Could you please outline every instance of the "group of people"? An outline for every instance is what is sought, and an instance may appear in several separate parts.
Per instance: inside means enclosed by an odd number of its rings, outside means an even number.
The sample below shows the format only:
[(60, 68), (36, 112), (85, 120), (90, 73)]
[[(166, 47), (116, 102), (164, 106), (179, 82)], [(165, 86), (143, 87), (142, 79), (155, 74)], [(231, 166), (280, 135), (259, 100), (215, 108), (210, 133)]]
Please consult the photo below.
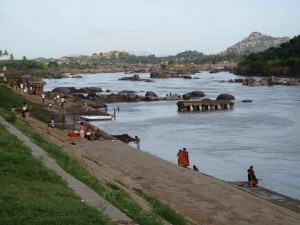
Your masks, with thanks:
[(187, 150), (185, 149), (187, 148), (182, 148), (184, 149), (180, 149), (177, 154), (178, 160), (178, 165), (184, 167), (188, 167), (189, 165), (189, 154)]
[(113, 108), (114, 115), (115, 115), (117, 114), (115, 113), (120, 111), (120, 108), (118, 106), (117, 108)]
[[(180, 149), (177, 154), (178, 160), (178, 165), (186, 168), (190, 165), (189, 158), (189, 154), (185, 147), (182, 150)], [(253, 166), (249, 166), (251, 167), (247, 170), (248, 176), (248, 183), (249, 187), (253, 187), (257, 185), (259, 180), (257, 179), (254, 171)], [(193, 165), (193, 170), (198, 171), (199, 171), (198, 167), (195, 165)]]
[[(189, 154), (187, 150), (185, 149), (187, 148), (182, 148), (184, 149), (180, 149), (177, 154), (178, 160), (178, 165), (183, 167), (186, 168), (190, 165), (189, 158)], [(199, 171), (198, 167), (195, 165), (193, 165), (192, 169), (196, 171)]]
[(36, 90), (34, 89), (33, 88), (30, 84), (29, 86), (29, 81), (28, 83), (26, 82), (24, 83), (20, 83), (20, 87), (16, 86), (15, 87), (16, 90), (19, 91), (24, 91), (22, 92), (27, 93), (31, 95), (36, 95)]
[(166, 94), (166, 98), (171, 97), (169, 98), (176, 97), (180, 97), (178, 93), (168, 93), (170, 94)]
[(32, 119), (29, 111), (28, 106), (26, 102), (23, 102), (22, 109), (22, 119), (25, 121), (30, 122)]
[[(29, 111), (28, 106), (26, 102), (23, 102), (22, 106), (21, 107), (21, 114), (17, 116), (19, 116), (19, 118), (23, 118), (21, 119), (27, 122), (30, 122), (32, 119), (31, 115)], [(17, 111), (17, 107), (15, 106), (14, 105), (11, 109), (11, 113), (16, 115), (18, 114)]]
[[(59, 95), (57, 95), (53, 100), (54, 104), (58, 104), (56, 105), (61, 106), (63, 107), (65, 102), (65, 101), (64, 97), (62, 97)], [(44, 102), (45, 95), (44, 97), (42, 94), (42, 101)]]
[(86, 127), (83, 122), (80, 122), (78, 129), (78, 130), (73, 131), (68, 133), (68, 136), (74, 137), (78, 137), (85, 138), (89, 140), (101, 140), (102, 134), (100, 130), (101, 129), (93, 130), (90, 125)]

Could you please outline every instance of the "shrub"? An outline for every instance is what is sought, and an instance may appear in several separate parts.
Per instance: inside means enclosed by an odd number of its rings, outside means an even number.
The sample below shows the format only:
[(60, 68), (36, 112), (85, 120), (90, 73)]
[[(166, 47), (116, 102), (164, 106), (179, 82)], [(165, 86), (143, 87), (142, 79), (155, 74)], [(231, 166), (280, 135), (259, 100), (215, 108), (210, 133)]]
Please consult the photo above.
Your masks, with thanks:
[(16, 122), (17, 118), (17, 115), (16, 114), (12, 114), (7, 116), (6, 115), (5, 119), (7, 122), (12, 123)]

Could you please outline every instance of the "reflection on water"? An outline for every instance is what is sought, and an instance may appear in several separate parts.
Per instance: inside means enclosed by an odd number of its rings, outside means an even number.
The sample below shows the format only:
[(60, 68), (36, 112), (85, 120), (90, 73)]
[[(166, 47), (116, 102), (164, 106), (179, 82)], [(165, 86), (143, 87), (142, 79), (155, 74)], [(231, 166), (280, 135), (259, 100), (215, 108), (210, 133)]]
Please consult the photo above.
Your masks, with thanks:
[[(117, 79), (128, 75), (121, 73), (111, 74), (85, 75), (80, 79), (69, 78), (58, 80), (46, 80), (47, 84), (46, 89), (51, 91), (54, 87), (63, 86), (81, 87), (88, 86), (98, 86), (104, 90), (109, 89), (115, 92), (123, 90), (134, 90), (143, 96), (147, 91), (152, 91), (160, 96), (164, 96), (169, 93), (177, 93), (181, 95), (191, 91), (200, 90), (206, 94), (205, 98), (215, 99), (219, 94), (226, 93), (234, 95), (236, 99), (233, 110), (212, 112), (182, 113), (177, 111), (176, 101), (143, 102), (133, 103), (119, 103), (109, 104), (109, 109), (112, 113), (112, 108), (119, 106), (121, 111), (116, 114), (116, 120), (103, 122), (92, 122), (112, 135), (126, 133), (132, 136), (141, 136), (141, 148), (145, 151), (172, 162), (177, 163), (176, 155), (179, 148), (186, 147), (190, 154), (191, 165), (195, 164), (203, 172), (227, 181), (239, 181), (247, 179), (247, 170), (250, 165), (254, 166), (257, 176), (262, 179), (260, 185), (296, 198), (300, 199), (300, 141), (299, 137), (300, 123), (299, 117), (300, 107), (300, 87), (277, 86), (265, 87), (250, 87), (237, 83), (219, 82), (225, 80), (234, 79), (238, 76), (224, 72), (215, 74), (204, 72), (194, 76), (200, 79), (155, 79), (152, 83), (125, 81), (121, 81)], [(241, 103), (246, 99), (251, 99), (253, 103)], [(141, 78), (149, 78), (149, 74), (141, 74)]]

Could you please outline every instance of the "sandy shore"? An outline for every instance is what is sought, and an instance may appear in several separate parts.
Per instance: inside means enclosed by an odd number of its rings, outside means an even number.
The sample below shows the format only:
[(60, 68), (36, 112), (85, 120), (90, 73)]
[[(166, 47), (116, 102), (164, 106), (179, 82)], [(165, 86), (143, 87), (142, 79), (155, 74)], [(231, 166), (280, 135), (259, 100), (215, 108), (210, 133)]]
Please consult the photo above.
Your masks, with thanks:
[[(299, 224), (300, 218), (300, 214), (265, 200), (242, 191), (225, 182), (189, 169), (183, 168), (130, 146), (120, 141), (90, 141), (67, 137), (66, 132), (50, 129), (44, 124), (38, 121), (33, 121), (32, 124), (52, 141), (64, 148), (67, 152), (75, 157), (84, 164), (95, 177), (101, 181), (109, 181), (124, 188), (133, 198), (146, 208), (149, 207), (141, 198), (134, 194), (133, 188), (138, 188), (168, 204), (173, 208), (196, 224), (281, 224)], [(74, 141), (76, 145), (69, 144)]]

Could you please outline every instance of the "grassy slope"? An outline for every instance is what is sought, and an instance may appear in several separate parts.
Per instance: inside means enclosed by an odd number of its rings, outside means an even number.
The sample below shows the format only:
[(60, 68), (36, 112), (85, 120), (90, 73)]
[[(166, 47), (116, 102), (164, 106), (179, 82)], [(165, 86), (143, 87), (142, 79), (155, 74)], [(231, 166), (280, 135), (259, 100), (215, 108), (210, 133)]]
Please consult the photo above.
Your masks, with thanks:
[(83, 203), (79, 197), (75, 195), (71, 189), (67, 185), (65, 181), (54, 172), (46, 168), (42, 165), (41, 161), (35, 158), (31, 154), (31, 150), (15, 137), (9, 133), (1, 124), (0, 126), (0, 181), (0, 224), (110, 224), (109, 219), (97, 210)]
[(0, 86), (0, 107), (6, 110), (6, 111), (10, 111), (13, 106), (17, 106), (17, 112), (21, 114), (21, 109), (23, 102), (27, 102), (32, 118), (33, 117), (41, 121), (46, 122), (53, 116), (53, 112), (48, 111), (48, 110), (41, 106), (30, 102), (28, 102), (16, 94), (11, 90), (3, 86)]

